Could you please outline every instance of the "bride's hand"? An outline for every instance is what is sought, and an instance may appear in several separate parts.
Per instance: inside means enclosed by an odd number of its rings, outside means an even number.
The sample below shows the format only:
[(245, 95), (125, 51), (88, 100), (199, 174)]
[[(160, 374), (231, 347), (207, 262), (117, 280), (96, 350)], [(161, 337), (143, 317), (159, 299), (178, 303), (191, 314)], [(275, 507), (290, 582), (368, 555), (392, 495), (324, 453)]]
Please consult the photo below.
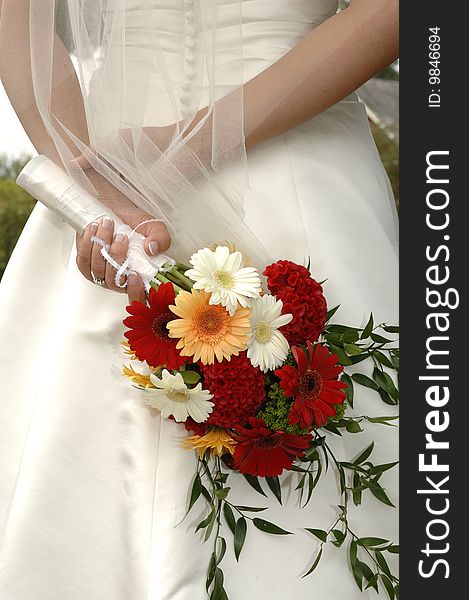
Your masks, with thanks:
[[(115, 285), (116, 270), (100, 254), (101, 247), (91, 241), (91, 237), (95, 235), (103, 240), (106, 244), (110, 244), (109, 253), (119, 264), (123, 263), (127, 255), (128, 245), (128, 237), (124, 234), (123, 238), (118, 235), (114, 236), (114, 223), (111, 219), (110, 223), (103, 222), (91, 223), (85, 230), (83, 236), (76, 235), (77, 256), (76, 260), (79, 270), (89, 281), (93, 282), (92, 274), (105, 282), (105, 287), (117, 292), (129, 294), (129, 304), (134, 300), (145, 302), (145, 292), (141, 276), (136, 273), (128, 275), (126, 288), (121, 288)], [(100, 193), (99, 200), (109, 208), (125, 223), (133, 229), (145, 221), (154, 217), (138, 208), (123, 194), (93, 170), (86, 172), (94, 186)], [(145, 237), (144, 249), (147, 254), (152, 256), (166, 251), (171, 243), (171, 238), (165, 225), (161, 222), (151, 221), (140, 226), (137, 231)], [(122, 277), (120, 283), (124, 284), (126, 278)]]

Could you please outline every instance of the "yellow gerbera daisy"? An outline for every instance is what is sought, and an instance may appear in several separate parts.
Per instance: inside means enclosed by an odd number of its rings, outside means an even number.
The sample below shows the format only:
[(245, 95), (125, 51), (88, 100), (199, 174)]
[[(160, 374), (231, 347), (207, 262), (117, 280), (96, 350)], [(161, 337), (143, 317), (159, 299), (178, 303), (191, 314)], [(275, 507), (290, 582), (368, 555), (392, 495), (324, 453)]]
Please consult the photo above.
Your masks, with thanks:
[(154, 387), (150, 379), (150, 375), (145, 375), (137, 372), (130, 366), (128, 367), (124, 365), (123, 368), (123, 375), (130, 379), (132, 382), (145, 388), (150, 387)]
[(200, 458), (204, 457), (205, 452), (209, 451), (212, 458), (216, 455), (220, 457), (228, 452), (233, 455), (235, 447), (237, 443), (224, 429), (214, 429), (207, 432), (205, 435), (201, 436), (196, 435), (186, 438), (183, 443), (183, 448), (196, 450)]
[(192, 356), (195, 362), (200, 361), (204, 364), (214, 364), (215, 358), (220, 362), (225, 359), (230, 360), (231, 355), (237, 355), (242, 351), (246, 350), (250, 325), (249, 323), (250, 309), (238, 307), (232, 317), (222, 305), (209, 305), (211, 294), (203, 291), (194, 290), (190, 292), (182, 291), (176, 296), (175, 305), (168, 307), (179, 318), (167, 323), (170, 338), (180, 338), (176, 348), (181, 350), (181, 356)]

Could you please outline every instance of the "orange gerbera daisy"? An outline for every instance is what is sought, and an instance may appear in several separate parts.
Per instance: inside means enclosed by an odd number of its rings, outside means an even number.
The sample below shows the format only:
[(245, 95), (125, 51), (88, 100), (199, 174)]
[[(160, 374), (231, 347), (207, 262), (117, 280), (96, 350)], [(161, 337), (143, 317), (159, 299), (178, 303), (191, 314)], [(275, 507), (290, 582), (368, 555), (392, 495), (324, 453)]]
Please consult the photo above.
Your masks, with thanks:
[(250, 325), (249, 323), (250, 309), (238, 307), (232, 317), (222, 305), (209, 305), (211, 294), (203, 291), (194, 290), (190, 292), (182, 291), (176, 296), (175, 304), (168, 307), (179, 318), (167, 323), (170, 338), (179, 338), (176, 348), (181, 350), (181, 356), (192, 356), (195, 363), (200, 360), (204, 364), (214, 364), (215, 358), (220, 362), (225, 359), (229, 360), (232, 355), (237, 355), (246, 349)]

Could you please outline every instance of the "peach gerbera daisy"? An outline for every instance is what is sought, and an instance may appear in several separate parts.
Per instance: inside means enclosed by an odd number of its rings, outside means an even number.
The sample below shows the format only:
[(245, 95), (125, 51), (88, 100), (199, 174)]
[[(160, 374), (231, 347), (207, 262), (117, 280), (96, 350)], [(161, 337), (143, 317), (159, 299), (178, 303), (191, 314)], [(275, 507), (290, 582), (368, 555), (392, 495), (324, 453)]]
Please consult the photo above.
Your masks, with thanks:
[(222, 305), (209, 305), (211, 294), (206, 292), (193, 289), (191, 292), (182, 291), (176, 296), (175, 304), (168, 307), (179, 318), (167, 323), (170, 338), (179, 338), (176, 348), (181, 350), (181, 356), (192, 356), (195, 363), (200, 360), (204, 364), (214, 364), (215, 358), (220, 362), (225, 359), (230, 360), (231, 355), (237, 355), (246, 349), (250, 325), (249, 323), (250, 309), (239, 307), (231, 316)]

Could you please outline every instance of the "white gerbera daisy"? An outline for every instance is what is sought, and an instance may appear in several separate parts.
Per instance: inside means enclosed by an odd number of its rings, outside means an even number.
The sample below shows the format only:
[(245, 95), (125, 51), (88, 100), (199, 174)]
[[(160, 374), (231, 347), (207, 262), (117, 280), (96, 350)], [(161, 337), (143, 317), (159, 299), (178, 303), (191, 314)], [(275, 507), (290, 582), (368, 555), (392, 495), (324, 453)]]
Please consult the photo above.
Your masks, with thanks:
[(242, 254), (238, 251), (230, 252), (227, 246), (217, 246), (214, 252), (206, 247), (191, 256), (190, 262), (193, 267), (184, 274), (195, 282), (193, 288), (211, 293), (210, 304), (215, 305), (222, 304), (232, 317), (239, 305), (245, 308), (250, 306), (251, 300), (259, 296), (261, 289), (261, 279), (255, 267), (244, 267)]
[(283, 302), (270, 295), (265, 295), (255, 300), (252, 305), (252, 312), (250, 322), (251, 327), (250, 336), (248, 343), (247, 355), (254, 367), (258, 367), (264, 372), (277, 368), (284, 362), (289, 350), (289, 345), (285, 337), (278, 329), (283, 326), (289, 323), (293, 318), (292, 314), (281, 314), (283, 306)]
[(149, 376), (155, 388), (147, 388), (144, 393), (147, 398), (146, 401), (150, 406), (160, 411), (163, 418), (168, 418), (171, 414), (177, 422), (181, 422), (186, 421), (189, 416), (196, 422), (200, 423), (206, 420), (213, 409), (214, 404), (210, 401), (213, 396), (208, 390), (203, 390), (200, 383), (195, 387), (190, 389), (186, 385), (181, 374), (177, 372), (174, 376), (166, 369), (162, 371), (161, 380), (153, 374)]

